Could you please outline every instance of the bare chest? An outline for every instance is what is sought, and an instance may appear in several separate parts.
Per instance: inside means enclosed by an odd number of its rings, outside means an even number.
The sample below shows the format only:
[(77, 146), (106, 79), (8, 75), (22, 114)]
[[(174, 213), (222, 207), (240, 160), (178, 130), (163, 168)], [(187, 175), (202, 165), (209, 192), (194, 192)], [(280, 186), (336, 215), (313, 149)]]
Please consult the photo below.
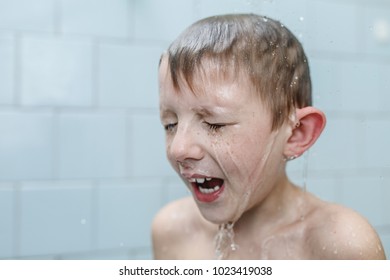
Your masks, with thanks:
[[(228, 239), (224, 246), (218, 248), (222, 251), (222, 259), (283, 259), (311, 259), (316, 258), (313, 254), (313, 250), (307, 242), (305, 234), (299, 230), (291, 230), (287, 231), (283, 231), (259, 238), (235, 235), (234, 243), (229, 243)], [(205, 235), (194, 238), (184, 246), (181, 248), (183, 249), (179, 254), (181, 259), (217, 259), (221, 254), (221, 252), (217, 250), (217, 245), (215, 240), (215, 236), (206, 236)]]

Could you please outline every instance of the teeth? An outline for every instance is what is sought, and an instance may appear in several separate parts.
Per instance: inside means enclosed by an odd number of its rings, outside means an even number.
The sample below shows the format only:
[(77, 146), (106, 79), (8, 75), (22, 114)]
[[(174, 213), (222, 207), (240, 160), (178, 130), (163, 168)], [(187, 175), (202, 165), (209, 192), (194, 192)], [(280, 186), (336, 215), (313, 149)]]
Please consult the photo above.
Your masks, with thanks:
[(203, 184), (205, 180), (205, 178), (196, 178), (196, 182), (200, 184)]
[(191, 178), (187, 180), (191, 183), (195, 183), (195, 182), (199, 184), (203, 184), (206, 181), (210, 181), (213, 179), (209, 177), (205, 177), (207, 178)]
[(200, 192), (204, 194), (208, 194), (218, 191), (220, 188), (220, 186), (216, 186), (213, 188), (207, 188), (199, 187)]

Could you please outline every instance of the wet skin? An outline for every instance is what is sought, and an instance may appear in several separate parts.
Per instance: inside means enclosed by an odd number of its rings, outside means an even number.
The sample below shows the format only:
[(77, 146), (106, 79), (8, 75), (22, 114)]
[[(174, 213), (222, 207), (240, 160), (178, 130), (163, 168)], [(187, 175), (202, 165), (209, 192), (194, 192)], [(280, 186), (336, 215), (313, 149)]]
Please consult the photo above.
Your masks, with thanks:
[[(182, 80), (178, 89), (173, 86), (166, 58), (163, 58), (159, 72), (161, 121), (166, 130), (166, 146), (167, 156), (171, 164), (193, 194), (193, 198), (187, 198), (173, 202), (160, 211), (153, 223), (153, 242), (155, 258), (170, 259), (215, 259), (214, 239), (218, 231), (218, 224), (234, 222), (235, 241), (239, 246), (238, 250), (228, 253), (224, 258), (244, 259), (384, 259), (384, 252), (377, 235), (367, 221), (353, 211), (340, 206), (324, 202), (295, 186), (288, 180), (285, 171), (285, 160), (287, 148), (292, 135), (296, 135), (295, 118), (301, 116), (304, 109), (297, 110), (296, 115), (277, 130), (271, 131), (271, 115), (255, 95), (249, 82), (244, 77), (219, 77), (211, 65), (203, 72), (195, 74), (195, 95)], [(217, 179), (223, 182), (214, 193), (199, 195), (201, 190), (195, 180), (206, 181), (206, 178)], [(300, 133), (304, 133), (304, 128), (299, 128)], [(307, 126), (302, 118), (303, 127)]]

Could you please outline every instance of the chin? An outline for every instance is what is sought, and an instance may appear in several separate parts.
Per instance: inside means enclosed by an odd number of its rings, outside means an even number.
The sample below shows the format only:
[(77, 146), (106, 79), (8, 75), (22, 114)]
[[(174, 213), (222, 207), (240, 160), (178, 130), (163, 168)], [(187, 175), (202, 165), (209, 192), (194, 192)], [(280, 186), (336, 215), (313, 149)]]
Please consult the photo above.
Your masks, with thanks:
[(237, 220), (237, 219), (242, 215), (237, 213), (233, 212), (231, 207), (225, 207), (213, 205), (205, 205), (201, 203), (197, 202), (198, 207), (203, 218), (212, 223), (218, 225), (230, 223)]

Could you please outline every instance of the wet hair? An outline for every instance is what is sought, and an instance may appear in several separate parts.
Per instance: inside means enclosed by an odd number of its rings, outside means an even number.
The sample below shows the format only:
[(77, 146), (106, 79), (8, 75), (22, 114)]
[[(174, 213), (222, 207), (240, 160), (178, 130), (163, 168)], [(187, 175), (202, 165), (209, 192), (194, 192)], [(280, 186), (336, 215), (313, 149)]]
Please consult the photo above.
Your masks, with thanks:
[(218, 71), (217, 75), (232, 75), (242, 77), (242, 73), (248, 77), (255, 90), (272, 114), (272, 130), (279, 128), (290, 116), (295, 108), (300, 108), (311, 105), (311, 83), (308, 62), (302, 46), (295, 36), (284, 26), (279, 22), (269, 18), (253, 14), (231, 14), (209, 17), (201, 20), (188, 27), (170, 46), (167, 52), (169, 69), (174, 87), (178, 90), (180, 81), (184, 81), (194, 92), (194, 76), (205, 67), (205, 62), (211, 61)]

